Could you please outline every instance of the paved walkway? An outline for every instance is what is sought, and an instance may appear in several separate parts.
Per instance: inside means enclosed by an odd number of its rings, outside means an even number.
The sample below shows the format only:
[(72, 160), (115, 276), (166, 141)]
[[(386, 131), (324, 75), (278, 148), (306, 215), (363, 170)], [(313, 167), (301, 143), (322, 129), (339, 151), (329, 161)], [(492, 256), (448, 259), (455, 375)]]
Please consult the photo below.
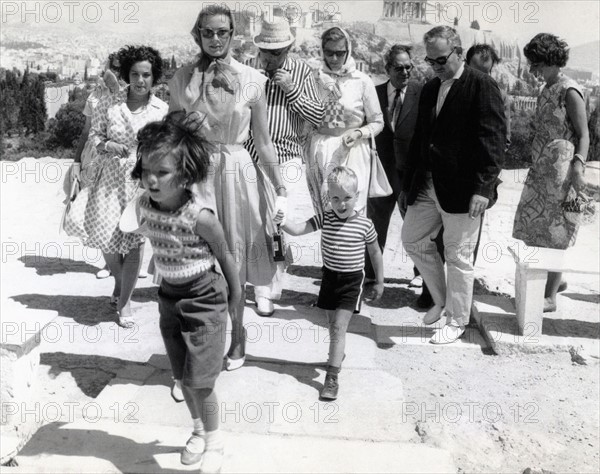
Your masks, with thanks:
[[(112, 280), (95, 280), (97, 254), (82, 247), (73, 238), (57, 235), (63, 197), (59, 182), (48, 179), (59, 165), (53, 160), (32, 160), (28, 165), (33, 171), (27, 175), (3, 173), (1, 239), (3, 243), (2, 298), (23, 307), (28, 312), (55, 310), (58, 316), (42, 338), (40, 376), (48, 385), (39, 387), (40, 406), (22, 408), (41, 412), (43, 426), (19, 454), (19, 468), (2, 468), (2, 472), (174, 472), (190, 470), (179, 464), (178, 453), (192, 430), (185, 404), (175, 404), (169, 396), (170, 372), (159, 332), (155, 290), (150, 279), (140, 280), (132, 299), (137, 325), (132, 331), (118, 328), (108, 297), (112, 290)], [(323, 381), (328, 342), (324, 314), (312, 307), (318, 290), (321, 264), (317, 234), (293, 240), (297, 261), (289, 270), (288, 280), (274, 318), (260, 318), (255, 314), (250, 291), (245, 317), (248, 334), (248, 361), (240, 371), (222, 373), (217, 385), (227, 446), (223, 472), (457, 472), (449, 452), (423, 445), (413, 426), (404, 419), (402, 381), (379, 368), (377, 354), (395, 344), (427, 344), (434, 329), (421, 326), (422, 313), (413, 310), (415, 291), (407, 287), (412, 266), (403, 253), (399, 238), (401, 222), (397, 212), (392, 220), (385, 258), (386, 288), (383, 299), (366, 308), (365, 314), (354, 317), (348, 335), (347, 357), (340, 378), (340, 399), (334, 403), (319, 402), (317, 397)], [(508, 282), (515, 264), (489, 258), (479, 260), (477, 274)], [(432, 351), (483, 350), (485, 343), (477, 331), (471, 330), (453, 347), (432, 348)], [(296, 221), (310, 216), (307, 190), (302, 188), (296, 199), (290, 200)], [(504, 229), (509, 211), (498, 205), (498, 214), (490, 213), (484, 233), (485, 242), (492, 242), (491, 228), (501, 223)], [(574, 277), (574, 287), (598, 286), (594, 281), (581, 283)], [(597, 289), (590, 302), (597, 319)], [(496, 236), (504, 249), (503, 233)]]
[[(7, 215), (3, 215), (2, 236), (13, 254), (6, 257), (2, 282), (3, 296), (27, 312), (55, 310), (58, 315), (42, 336), (40, 373), (51, 380), (52, 389), (40, 387), (38, 410), (44, 424), (18, 455), (19, 468), (2, 468), (12, 472), (174, 472), (190, 470), (179, 463), (179, 452), (191, 433), (191, 419), (184, 403), (176, 404), (169, 395), (171, 381), (169, 367), (158, 327), (156, 289), (149, 278), (138, 282), (132, 303), (137, 325), (130, 331), (118, 327), (107, 296), (112, 292), (112, 279), (96, 280), (97, 253), (82, 248), (74, 239), (59, 235), (53, 224), (59, 221), (63, 196), (59, 183), (42, 180), (36, 184), (36, 195), (28, 195)], [(248, 333), (247, 362), (239, 371), (222, 373), (216, 385), (220, 398), (222, 427), (226, 436), (226, 455), (223, 472), (456, 472), (450, 452), (422, 445), (413, 425), (403, 418), (403, 393), (401, 380), (377, 368), (377, 352), (393, 343), (397, 336), (422, 344), (428, 340), (414, 336), (420, 313), (415, 312), (400, 326), (390, 318), (389, 325), (374, 326), (368, 314), (354, 316), (347, 339), (347, 357), (340, 378), (340, 398), (332, 403), (318, 401), (328, 350), (328, 336), (324, 313), (312, 306), (318, 291), (321, 264), (317, 233), (294, 241), (296, 264), (290, 268), (285, 290), (274, 318), (261, 318), (255, 314), (250, 290), (244, 319)], [(304, 187), (292, 202), (296, 221), (310, 216), (308, 191)], [(16, 177), (2, 188), (3, 198), (15, 195), (24, 185)], [(390, 288), (388, 298), (382, 301), (383, 306), (400, 303), (394, 288)], [(401, 299), (414, 299), (414, 292), (409, 291)], [(48, 161), (46, 167), (57, 167), (56, 162)], [(391, 313), (382, 307), (372, 311)], [(44, 202), (39, 202), (39, 195), (48, 196)]]

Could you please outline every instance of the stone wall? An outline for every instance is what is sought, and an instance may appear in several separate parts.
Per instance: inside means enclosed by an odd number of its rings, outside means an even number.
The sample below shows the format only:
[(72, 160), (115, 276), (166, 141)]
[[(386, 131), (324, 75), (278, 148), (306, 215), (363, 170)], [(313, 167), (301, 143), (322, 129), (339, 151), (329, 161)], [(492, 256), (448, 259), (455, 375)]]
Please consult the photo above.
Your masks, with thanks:
[(42, 423), (41, 417), (36, 415), (39, 411), (37, 392), (37, 377), (40, 360), (40, 346), (44, 329), (57, 315), (56, 311), (29, 310), (20, 305), (7, 303), (2, 304), (0, 327), (0, 402), (1, 406), (0, 429), (0, 466), (14, 457), (37, 430)]

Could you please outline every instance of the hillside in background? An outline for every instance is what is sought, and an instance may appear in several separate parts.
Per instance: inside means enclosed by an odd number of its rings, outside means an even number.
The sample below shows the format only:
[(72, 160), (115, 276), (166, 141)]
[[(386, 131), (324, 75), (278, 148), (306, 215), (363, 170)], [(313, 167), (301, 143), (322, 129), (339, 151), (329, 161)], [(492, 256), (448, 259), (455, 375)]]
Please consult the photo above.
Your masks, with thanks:
[(596, 41), (570, 48), (570, 57), (568, 67), (572, 68), (585, 69), (591, 71), (596, 75), (600, 75), (600, 41)]

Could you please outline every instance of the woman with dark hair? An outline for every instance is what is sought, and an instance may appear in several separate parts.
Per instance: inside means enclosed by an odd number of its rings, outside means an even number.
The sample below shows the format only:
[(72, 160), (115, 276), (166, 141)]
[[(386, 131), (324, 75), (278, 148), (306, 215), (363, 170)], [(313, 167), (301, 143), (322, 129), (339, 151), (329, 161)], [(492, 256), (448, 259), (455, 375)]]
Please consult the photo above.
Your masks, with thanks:
[(340, 27), (333, 27), (324, 32), (321, 39), (323, 60), (319, 76), (318, 84), (325, 107), (325, 118), (319, 127), (309, 140), (306, 147), (307, 179), (314, 209), (317, 214), (322, 213), (327, 203), (326, 191), (323, 187), (330, 170), (337, 166), (347, 166), (355, 172), (358, 178), (358, 189), (359, 195), (356, 207), (358, 212), (364, 213), (366, 208), (370, 170), (370, 138), (377, 136), (383, 129), (385, 123), (374, 84), (368, 76), (357, 69), (352, 54), (351, 42), (348, 33)]
[(98, 174), (91, 186), (88, 204), (86, 210), (84, 228), (88, 235), (86, 246), (100, 249), (115, 281), (110, 303), (116, 305), (119, 325), (128, 328), (134, 325), (130, 302), (142, 261), (143, 238), (137, 234), (123, 233), (119, 228), (119, 219), (128, 202), (135, 196), (139, 185), (129, 177), (136, 162), (137, 132), (147, 123), (161, 120), (167, 113), (168, 105), (153, 95), (152, 88), (162, 75), (162, 59), (158, 51), (148, 46), (127, 46), (118, 52), (121, 78), (129, 85), (117, 93), (102, 97), (93, 113), (90, 135), (98, 153)]
[[(568, 219), (563, 209), (562, 203), (579, 195), (585, 188), (584, 173), (589, 145), (589, 135), (582, 89), (575, 81), (562, 74), (561, 69), (567, 64), (569, 52), (567, 43), (552, 34), (539, 33), (525, 46), (524, 51), (532, 74), (545, 83), (538, 99), (533, 125), (535, 129), (532, 145), (532, 162), (515, 216), (513, 232), (513, 237), (524, 241), (525, 245), (558, 249), (566, 249), (575, 243), (579, 223)], [(556, 295), (561, 285), (561, 273), (549, 271), (545, 291), (544, 312), (556, 311)]]
[[(196, 63), (179, 69), (169, 83), (171, 111), (199, 112), (203, 119), (202, 133), (214, 148), (211, 158), (213, 169), (206, 186), (215, 202), (218, 217), (223, 226), (228, 246), (234, 254), (242, 290), (242, 296), (236, 310), (230, 313), (232, 320), (232, 343), (228, 352), (226, 368), (231, 371), (240, 368), (245, 360), (245, 331), (243, 324), (246, 282), (258, 286), (268, 285), (279, 273), (270, 245), (275, 223), (282, 223), (285, 217), (286, 201), (286, 189), (282, 181), (277, 157), (268, 128), (265, 88), (266, 77), (254, 69), (244, 65), (233, 59), (230, 52), (234, 29), (233, 13), (225, 6), (213, 4), (201, 10), (191, 33), (200, 50)], [(260, 163), (255, 166), (243, 144), (248, 139), (250, 126)], [(263, 170), (263, 166), (268, 172), (268, 179)]]

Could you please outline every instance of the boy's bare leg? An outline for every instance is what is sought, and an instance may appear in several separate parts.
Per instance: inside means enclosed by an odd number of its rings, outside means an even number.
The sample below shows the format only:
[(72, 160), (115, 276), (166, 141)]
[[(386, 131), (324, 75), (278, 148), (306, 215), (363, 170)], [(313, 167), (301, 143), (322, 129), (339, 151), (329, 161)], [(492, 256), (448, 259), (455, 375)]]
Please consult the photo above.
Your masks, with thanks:
[(327, 315), (329, 323), (329, 328), (330, 340), (328, 366), (340, 368), (341, 366), (345, 351), (346, 334), (353, 312), (349, 310), (342, 309), (338, 309), (334, 311), (327, 310)]

